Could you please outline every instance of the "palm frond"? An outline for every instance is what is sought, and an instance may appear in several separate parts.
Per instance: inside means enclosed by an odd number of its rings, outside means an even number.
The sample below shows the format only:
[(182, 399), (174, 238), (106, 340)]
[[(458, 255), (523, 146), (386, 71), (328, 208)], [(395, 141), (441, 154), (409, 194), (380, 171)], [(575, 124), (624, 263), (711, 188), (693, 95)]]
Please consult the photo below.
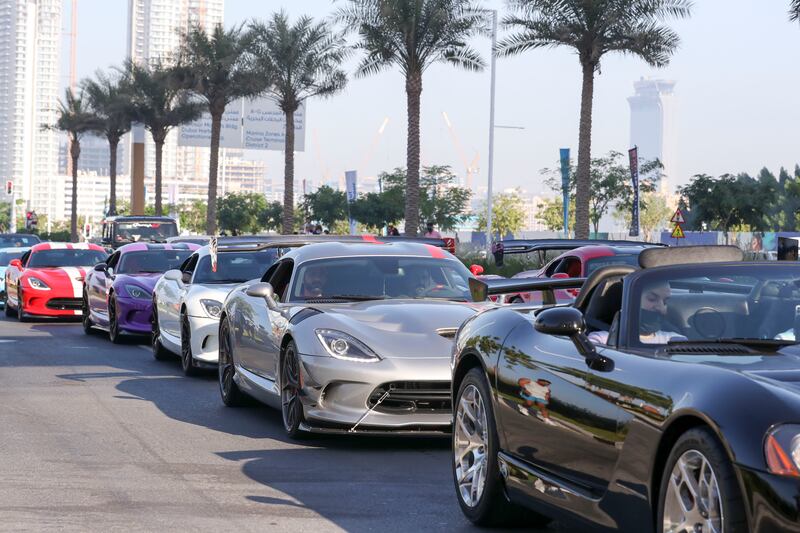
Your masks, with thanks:
[(792, 0), (790, 6), (789, 15), (790, 21), (800, 21), (800, 0)]

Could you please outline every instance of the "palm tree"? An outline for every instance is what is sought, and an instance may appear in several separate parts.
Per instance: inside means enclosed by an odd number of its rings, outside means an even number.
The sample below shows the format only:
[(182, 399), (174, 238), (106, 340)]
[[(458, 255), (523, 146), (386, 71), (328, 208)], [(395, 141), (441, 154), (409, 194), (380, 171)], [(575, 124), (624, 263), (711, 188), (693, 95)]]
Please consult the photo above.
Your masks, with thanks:
[(72, 182), (70, 233), (72, 242), (79, 242), (77, 222), (78, 218), (77, 207), (78, 165), (80, 154), (80, 140), (84, 134), (97, 128), (98, 124), (96, 119), (88, 108), (82, 94), (76, 96), (71, 89), (67, 89), (64, 100), (59, 102), (57, 113), (58, 117), (54, 125), (44, 125), (44, 129), (51, 129), (66, 132), (68, 136), (71, 160)]
[(110, 148), (109, 163), (110, 189), (108, 215), (116, 215), (116, 178), (118, 145), (122, 136), (131, 130), (131, 89), (127, 79), (121, 76), (114, 78), (110, 78), (102, 73), (98, 72), (95, 80), (86, 80), (83, 85), (84, 93), (88, 102), (88, 106), (97, 120), (98, 127), (94, 132), (106, 137)]
[(800, 0), (792, 0), (790, 5), (790, 9), (789, 13), (791, 21), (800, 21)]
[(252, 40), (250, 33), (243, 31), (241, 26), (226, 30), (220, 25), (216, 25), (209, 35), (201, 26), (193, 26), (182, 37), (180, 56), (185, 65), (185, 71), (190, 89), (205, 100), (211, 117), (211, 130), (207, 219), (207, 234), (216, 235), (217, 209), (216, 205), (219, 149), (222, 116), (227, 105), (235, 99), (256, 96), (266, 88), (266, 80), (254, 69), (251, 52)]
[(132, 92), (132, 102), (131, 113), (134, 120), (142, 123), (151, 134), (155, 145), (155, 214), (159, 216), (163, 214), (162, 201), (162, 169), (163, 147), (167, 136), (171, 129), (199, 118), (202, 112), (203, 104), (192, 100), (189, 92), (185, 89), (181, 75), (181, 66), (168, 66), (160, 62), (156, 62), (150, 65), (140, 65), (129, 61), (125, 68), (131, 84)]
[(470, 38), (486, 30), (486, 13), (472, 0), (348, 0), (348, 4), (338, 10), (336, 17), (349, 31), (358, 33), (360, 40), (356, 47), (366, 53), (357, 70), (357, 75), (364, 76), (375, 73), (392, 65), (398, 66), (404, 75), (407, 100), (407, 189), (405, 211), (405, 233), (415, 237), (419, 225), (420, 127), (420, 105), (424, 71), (435, 62), (445, 62), (474, 71), (481, 70), (485, 65), (479, 54), (466, 44)]
[(315, 22), (311, 17), (302, 16), (291, 26), (287, 13), (281, 11), (273, 14), (267, 23), (255, 23), (250, 26), (255, 39), (256, 52), (262, 76), (270, 82), (265, 93), (275, 99), (286, 117), (284, 155), (285, 168), (284, 201), (282, 217), (282, 233), (291, 234), (294, 226), (294, 179), (295, 113), (306, 99), (317, 96), (330, 96), (342, 90), (346, 84), (346, 74), (339, 66), (347, 54), (343, 36), (335, 32), (327, 22)]
[(512, 56), (535, 48), (566, 46), (575, 49), (582, 67), (582, 91), (580, 111), (578, 163), (576, 178), (576, 213), (575, 238), (588, 238), (590, 225), (589, 213), (592, 112), (595, 73), (599, 70), (602, 57), (611, 51), (638, 56), (651, 66), (662, 67), (666, 65), (679, 44), (679, 38), (675, 32), (660, 23), (667, 19), (689, 17), (692, 4), (690, 0), (505, 0), (512, 14), (504, 18), (504, 25), (517, 31), (497, 44), (499, 55)]

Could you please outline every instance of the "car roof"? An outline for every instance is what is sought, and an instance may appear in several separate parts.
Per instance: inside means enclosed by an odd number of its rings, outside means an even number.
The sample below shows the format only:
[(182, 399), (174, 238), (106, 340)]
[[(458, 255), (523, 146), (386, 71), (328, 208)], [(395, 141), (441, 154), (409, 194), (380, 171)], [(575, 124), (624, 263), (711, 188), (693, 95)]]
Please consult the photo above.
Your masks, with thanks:
[(116, 252), (123, 254), (130, 252), (141, 251), (166, 250), (183, 250), (194, 251), (199, 249), (200, 245), (192, 243), (154, 243), (140, 242), (127, 244), (117, 249)]
[(307, 245), (293, 250), (286, 254), (284, 258), (292, 258), (297, 264), (312, 260), (339, 257), (370, 256), (425, 257), (458, 260), (448, 252), (432, 245), (414, 242), (327, 242)]
[(176, 220), (170, 217), (164, 216), (135, 215), (120, 215), (118, 216), (109, 216), (104, 219), (105, 222), (109, 222), (140, 221), (149, 221), (172, 222), (176, 222)]
[(85, 250), (92, 250), (106, 252), (104, 248), (98, 245), (90, 243), (74, 243), (52, 242), (46, 242), (44, 243), (39, 243), (31, 246), (31, 252), (36, 252), (44, 250), (66, 249)]
[(643, 247), (663, 247), (663, 244), (638, 241), (615, 240), (573, 239), (534, 239), (530, 240), (516, 239), (494, 242), (494, 247), (497, 252), (505, 254), (526, 253), (541, 250), (573, 250), (580, 247), (598, 246)]

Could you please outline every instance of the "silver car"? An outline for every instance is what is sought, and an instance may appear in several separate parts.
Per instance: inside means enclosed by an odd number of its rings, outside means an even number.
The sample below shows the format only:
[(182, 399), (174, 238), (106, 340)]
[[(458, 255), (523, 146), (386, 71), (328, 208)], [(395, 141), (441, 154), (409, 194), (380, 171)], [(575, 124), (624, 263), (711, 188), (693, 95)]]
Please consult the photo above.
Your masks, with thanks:
[(470, 271), (452, 255), (436, 247), (419, 243), (396, 242), (388, 244), (340, 243), (314, 244), (288, 252), (258, 281), (242, 284), (230, 293), (225, 302), (220, 323), (219, 382), (222, 401), (229, 406), (239, 405), (247, 394), (282, 411), (285, 430), (293, 438), (304, 432), (421, 433), (448, 433), (451, 421), (450, 380), (450, 360), (453, 338), (459, 326), (485, 304), (473, 303), (469, 290)]
[(154, 358), (161, 360), (180, 355), (183, 370), (186, 375), (196, 374), (202, 366), (217, 365), (219, 320), (223, 302), (230, 291), (242, 282), (260, 277), (288, 248), (279, 242), (263, 243), (241, 243), (217, 246), (216, 269), (212, 267), (212, 254), (209, 246), (201, 247), (181, 265), (180, 269), (167, 271), (156, 284), (153, 291), (152, 347)]

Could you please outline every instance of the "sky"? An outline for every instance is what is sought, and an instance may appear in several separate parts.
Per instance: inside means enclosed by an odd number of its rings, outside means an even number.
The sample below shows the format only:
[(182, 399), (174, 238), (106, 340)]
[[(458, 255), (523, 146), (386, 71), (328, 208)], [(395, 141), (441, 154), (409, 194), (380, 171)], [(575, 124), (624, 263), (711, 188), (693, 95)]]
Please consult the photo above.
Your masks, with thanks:
[[(669, 178), (672, 187), (687, 183), (693, 174), (756, 173), (764, 166), (776, 172), (782, 166), (793, 168), (800, 160), (800, 138), (795, 130), (800, 122), (800, 25), (787, 21), (788, 0), (696, 0), (691, 19), (669, 22), (681, 37), (681, 45), (668, 67), (654, 70), (634, 56), (607, 55), (595, 83), (592, 155), (628, 150), (630, 114), (626, 98), (633, 94), (633, 82), (644, 76), (675, 80), (675, 116), (678, 154), (676, 168)], [(581, 82), (578, 58), (568, 49), (541, 49), (512, 58), (497, 59), (496, 124), (525, 128), (495, 130), (495, 189), (520, 187), (531, 193), (548, 192), (539, 169), (557, 166), (559, 147), (571, 147), (576, 156)], [(404, 81), (396, 68), (364, 79), (351, 76), (346, 90), (333, 98), (309, 101), (307, 109), (306, 152), (296, 154), (296, 178), (319, 182), (323, 176), (334, 180), (351, 168), (368, 177), (405, 164), (406, 120)], [(487, 184), (490, 71), (475, 73), (462, 71), (447, 65), (435, 65), (424, 74), (422, 101), (422, 164), (447, 164), (460, 175), (477, 155), (480, 169), (474, 181), (476, 188)], [(87, 77), (97, 70), (121, 64), (126, 54), (127, 0), (79, 0), (77, 59), (78, 77)], [(225, 25), (230, 26), (283, 9), (293, 17), (305, 14), (320, 18), (328, 16), (338, 3), (331, 0), (225, 0)], [(282, 178), (282, 153), (269, 152), (252, 155), (266, 160), (270, 177)], [(481, 38), (472, 43), (488, 61), (491, 47), (489, 39)], [(463, 150), (458, 150), (441, 113), (448, 114)], [(503, 0), (484, 0), (485, 6), (506, 13)], [(68, 78), (68, 48), (64, 48), (64, 84)], [(356, 56), (343, 65), (351, 75), (357, 60)], [(65, 0), (64, 25), (68, 33), (69, 1)], [(387, 117), (388, 123), (382, 136), (376, 134)]]

